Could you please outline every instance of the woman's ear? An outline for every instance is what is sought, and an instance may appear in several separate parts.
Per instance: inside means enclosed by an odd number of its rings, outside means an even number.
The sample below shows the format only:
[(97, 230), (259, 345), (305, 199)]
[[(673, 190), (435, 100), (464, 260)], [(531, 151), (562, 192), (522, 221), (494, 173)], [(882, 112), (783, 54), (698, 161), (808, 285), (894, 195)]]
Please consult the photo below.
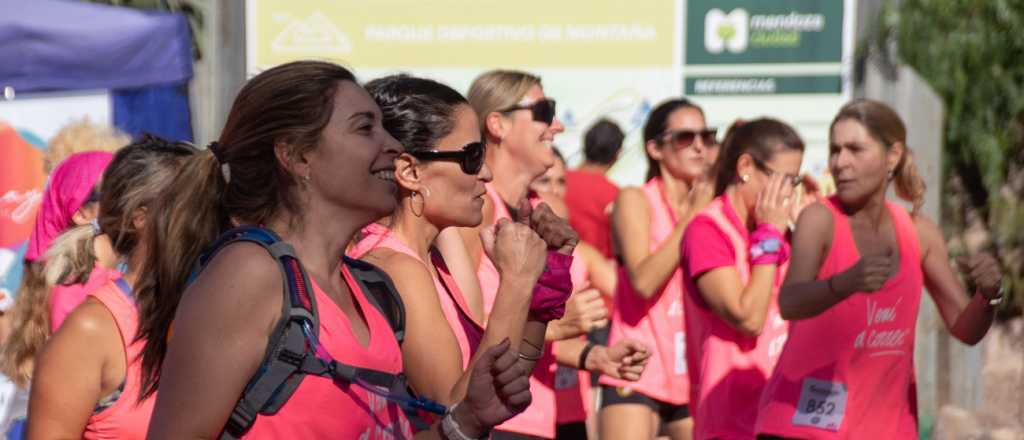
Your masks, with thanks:
[(147, 211), (147, 207), (139, 207), (133, 211), (131, 218), (132, 224), (136, 231), (142, 231), (146, 223)]
[(508, 129), (508, 122), (504, 116), (504, 115), (498, 112), (490, 112), (485, 118), (485, 142), (488, 137), (498, 142), (505, 137)]
[(887, 170), (890, 176), (894, 175), (898, 172), (898, 168), (902, 160), (905, 153), (905, 145), (901, 142), (894, 142), (890, 148), (888, 148), (886, 160)]
[(419, 167), (419, 161), (408, 153), (402, 153), (394, 160), (395, 168), (395, 179), (399, 186), (411, 192), (420, 190), (422, 186), (421, 179), (421, 173)]
[(274, 149), (275, 156), (282, 167), (297, 180), (309, 178), (311, 170), (307, 160), (301, 155), (294, 154), (292, 146), (282, 141), (275, 142)]
[(742, 153), (737, 160), (736, 169), (736, 178), (743, 183), (749, 180), (756, 170), (756, 165), (753, 158), (750, 154)]
[(648, 155), (655, 160), (660, 162), (663, 158), (663, 151), (655, 140), (650, 140), (645, 143), (645, 148)]

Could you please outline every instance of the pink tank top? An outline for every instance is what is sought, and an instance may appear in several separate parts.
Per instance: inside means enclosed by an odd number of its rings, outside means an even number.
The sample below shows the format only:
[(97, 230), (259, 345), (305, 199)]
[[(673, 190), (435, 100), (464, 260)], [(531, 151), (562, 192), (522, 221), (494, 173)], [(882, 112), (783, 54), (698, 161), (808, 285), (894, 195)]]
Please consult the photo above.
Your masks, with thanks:
[(115, 282), (121, 277), (117, 275), (112, 277), (105, 284), (88, 293), (106, 307), (115, 321), (123, 343), (126, 357), (126, 370), (124, 384), (119, 397), (112, 405), (93, 415), (88, 420), (82, 436), (86, 440), (145, 439), (155, 400), (156, 394), (151, 395), (141, 403), (137, 403), (141, 385), (141, 361), (139, 357), (145, 342), (135, 340), (138, 323), (138, 312), (133, 298), (129, 296), (130, 292), (123, 291)]
[[(554, 386), (556, 394), (556, 424), (562, 424), (585, 421), (588, 415), (592, 410), (590, 406), (591, 397), (591, 374), (585, 370), (580, 370), (574, 367), (555, 364)], [(577, 259), (574, 258), (573, 264), (569, 267), (575, 292), (586, 286), (589, 276), (586, 265), (582, 263), (576, 265)], [(554, 342), (552, 346), (553, 351), (559, 342)], [(586, 336), (579, 336), (585, 340)]]
[[(628, 277), (629, 273), (624, 267), (620, 267), (615, 295), (615, 302), (608, 344), (612, 345), (627, 338), (645, 342), (651, 348), (651, 356), (639, 381), (633, 382), (601, 376), (600, 384), (629, 389), (660, 401), (675, 405), (681, 405), (689, 402), (689, 379), (685, 358), (686, 346), (682, 300), (683, 292), (682, 273), (680, 269), (676, 269), (658, 292), (650, 299), (641, 298), (633, 289)], [(654, 178), (642, 187), (650, 211), (650, 226), (649, 248), (652, 253), (669, 237), (677, 222), (665, 198), (660, 178)]]
[[(691, 383), (691, 412), (694, 416), (694, 439), (748, 439), (754, 437), (754, 426), (757, 418), (756, 405), (764, 386), (776, 363), (787, 338), (788, 325), (781, 317), (778, 306), (778, 292), (789, 264), (778, 266), (765, 322), (761, 333), (757, 338), (742, 334), (713, 312), (706, 303), (695, 284), (688, 260), (702, 255), (684, 251), (682, 265), (685, 286), (684, 309), (686, 315), (687, 361)], [(735, 268), (743, 285), (747, 285), (751, 274), (749, 233), (730, 206), (728, 196), (723, 196), (717, 198), (695, 218), (685, 233), (684, 241), (692, 239), (689, 235), (702, 222), (701, 218), (709, 219), (721, 235), (701, 234), (700, 241), (726, 238), (735, 258)]]
[[(345, 383), (336, 383), (330, 378), (308, 375), (277, 414), (270, 416), (259, 416), (244, 439), (322, 438), (327, 439), (412, 439), (411, 427), (400, 406), (360, 387)], [(387, 321), (373, 305), (369, 303), (346, 267), (342, 265), (342, 273), (355, 301), (366, 320), (370, 334), (368, 347), (362, 346), (352, 333), (350, 321), (345, 313), (311, 280), (319, 314), (319, 340), (327, 351), (337, 360), (354, 366), (398, 374), (403, 368), (400, 348)]]
[[(523, 412), (495, 428), (496, 430), (534, 436), (551, 439), (555, 437), (555, 406), (554, 375), (555, 364), (551, 343), (547, 343), (542, 358), (536, 364), (530, 379), (530, 388), (532, 396), (531, 405)], [(500, 277), (494, 264), (484, 252), (481, 257), (477, 272), (481, 286), (485, 315), (489, 316), (494, 304), (500, 282)], [(505, 203), (489, 182), (485, 187), (495, 209), (494, 224), (503, 218), (512, 219)]]
[(73, 310), (86, 299), (91, 292), (103, 286), (116, 277), (119, 277), (119, 272), (113, 269), (107, 269), (96, 264), (85, 283), (69, 285), (57, 285), (52, 288), (50, 294), (50, 326), (51, 334), (56, 332), (62, 323)]
[[(916, 319), (923, 286), (920, 251), (916, 228), (907, 212), (897, 204), (887, 203), (899, 248), (899, 271), (876, 293), (855, 293), (816, 317), (792, 322), (788, 342), (761, 398), (757, 426), (757, 433), (812, 439), (864, 438), (869, 439), (917, 439), (917, 415), (913, 362)], [(837, 208), (837, 202), (831, 198), (826, 204), (833, 216), (833, 242), (816, 279), (826, 279), (849, 268), (860, 258), (846, 215)]]
[[(478, 348), (483, 335), (483, 328), (477, 323), (472, 318), (463, 296), (457, 285), (453, 281), (447, 267), (438, 253), (432, 252), (432, 263), (437, 271), (437, 275), (432, 274), (435, 289), (444, 315), (458, 342), (462, 359), (463, 371), (467, 368), (472, 357)], [(363, 238), (349, 253), (354, 258), (359, 258), (373, 249), (383, 247), (409, 256), (426, 265), (416, 253), (384, 226), (375, 223), (363, 228)]]

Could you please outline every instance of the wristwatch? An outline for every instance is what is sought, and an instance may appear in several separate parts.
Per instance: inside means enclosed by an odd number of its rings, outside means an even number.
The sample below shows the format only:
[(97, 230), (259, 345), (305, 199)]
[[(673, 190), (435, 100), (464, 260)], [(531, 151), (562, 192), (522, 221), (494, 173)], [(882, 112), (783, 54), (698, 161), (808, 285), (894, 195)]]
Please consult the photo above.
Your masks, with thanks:
[(442, 419), (441, 424), (442, 432), (446, 439), (451, 440), (482, 440), (487, 438), (487, 435), (478, 439), (466, 435), (461, 431), (461, 427), (454, 417), (454, 412), (460, 403), (457, 403), (452, 406)]
[(767, 254), (774, 254), (780, 252), (782, 246), (781, 241), (777, 238), (769, 238), (760, 241), (750, 247), (750, 256), (752, 260)]

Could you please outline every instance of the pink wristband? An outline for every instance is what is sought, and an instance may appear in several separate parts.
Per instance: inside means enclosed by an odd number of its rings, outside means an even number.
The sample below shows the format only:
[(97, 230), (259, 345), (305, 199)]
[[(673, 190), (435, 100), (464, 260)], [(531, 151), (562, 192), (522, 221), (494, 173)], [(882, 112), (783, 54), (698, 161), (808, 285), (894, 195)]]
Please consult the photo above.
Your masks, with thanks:
[(534, 287), (529, 312), (529, 319), (545, 323), (562, 317), (565, 312), (565, 304), (572, 292), (573, 286), (569, 270), (574, 257), (554, 251), (548, 251), (545, 269)]
[(788, 261), (790, 251), (789, 246), (782, 234), (772, 225), (765, 223), (760, 223), (756, 230), (751, 233), (750, 240), (753, 244), (750, 249), (750, 261), (752, 265), (771, 264), (782, 265)]

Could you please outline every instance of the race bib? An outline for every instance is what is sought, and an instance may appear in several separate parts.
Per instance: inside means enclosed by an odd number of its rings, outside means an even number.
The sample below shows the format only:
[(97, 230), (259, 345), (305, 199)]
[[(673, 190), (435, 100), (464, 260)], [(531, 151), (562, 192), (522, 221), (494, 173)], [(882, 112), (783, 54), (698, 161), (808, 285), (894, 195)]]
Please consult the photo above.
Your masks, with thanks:
[(674, 334), (675, 359), (674, 366), (674, 373), (678, 375), (687, 374), (687, 366), (685, 356), (685, 351), (686, 345), (684, 332), (679, 331)]
[(578, 384), (579, 374), (579, 370), (569, 367), (559, 365), (556, 370), (554, 381), (555, 390), (565, 390), (574, 387)]
[(838, 431), (845, 413), (848, 392), (846, 384), (820, 380), (806, 377), (803, 382), (797, 410), (792, 420), (793, 426), (808, 426), (833, 431)]

